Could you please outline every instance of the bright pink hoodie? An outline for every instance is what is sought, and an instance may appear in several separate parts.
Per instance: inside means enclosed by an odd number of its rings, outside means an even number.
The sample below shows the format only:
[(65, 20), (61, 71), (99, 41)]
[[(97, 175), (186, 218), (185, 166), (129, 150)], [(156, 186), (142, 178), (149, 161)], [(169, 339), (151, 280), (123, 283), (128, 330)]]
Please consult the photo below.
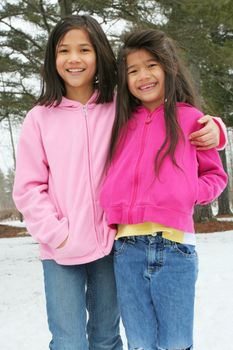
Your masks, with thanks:
[[(52, 259), (61, 264), (77, 264), (86, 263), (100, 258), (110, 253), (116, 232), (108, 227), (102, 210), (98, 202), (99, 189), (103, 174), (115, 112), (115, 103), (94, 104), (95, 94), (85, 106), (77, 102), (64, 98), (59, 106), (53, 107), (36, 106), (28, 114), (24, 121), (18, 147), (16, 174), (13, 193), (13, 197), (17, 207), (23, 214), (29, 232), (40, 244), (41, 259)], [(68, 236), (68, 240), (64, 248), (57, 248)]]
[(227, 176), (223, 169), (218, 152), (214, 149), (206, 151), (197, 151), (196, 147), (192, 146), (188, 138), (189, 134), (199, 129), (197, 121), (203, 114), (192, 106), (182, 103), (178, 103), (178, 120), (183, 131), (185, 140), (180, 139), (175, 154), (177, 162), (181, 169), (173, 165), (169, 156), (165, 158), (158, 177), (155, 175), (154, 166), (155, 157), (165, 138), (164, 110), (162, 105), (151, 113), (142, 106), (133, 115), (126, 128), (126, 136), (119, 146), (100, 193), (100, 201), (106, 214), (107, 220), (110, 226), (117, 224), (134, 224), (146, 222), (155, 222), (187, 232), (194, 232), (193, 212), (195, 204), (206, 204), (214, 200), (223, 191), (227, 183)]

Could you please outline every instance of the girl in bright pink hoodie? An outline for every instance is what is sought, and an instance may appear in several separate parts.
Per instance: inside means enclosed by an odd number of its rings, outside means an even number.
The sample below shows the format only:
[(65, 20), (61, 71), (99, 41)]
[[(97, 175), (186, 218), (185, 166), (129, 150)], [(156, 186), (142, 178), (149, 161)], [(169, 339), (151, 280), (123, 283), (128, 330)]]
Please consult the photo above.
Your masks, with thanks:
[(107, 221), (110, 227), (117, 227), (118, 231), (114, 247), (115, 272), (121, 313), (130, 349), (159, 350), (191, 349), (193, 345), (193, 318), (195, 287), (197, 275), (197, 255), (195, 249), (195, 236), (192, 216), (195, 204), (208, 204), (219, 196), (227, 185), (227, 176), (222, 166), (217, 150), (200, 151), (189, 142), (189, 134), (199, 129), (197, 121), (203, 114), (196, 106), (195, 96), (185, 69), (178, 56), (173, 42), (163, 32), (156, 30), (144, 30), (128, 35), (119, 56), (119, 74), (117, 104), (117, 115), (113, 129), (110, 153), (110, 166), (100, 194), (100, 200), (105, 212)]

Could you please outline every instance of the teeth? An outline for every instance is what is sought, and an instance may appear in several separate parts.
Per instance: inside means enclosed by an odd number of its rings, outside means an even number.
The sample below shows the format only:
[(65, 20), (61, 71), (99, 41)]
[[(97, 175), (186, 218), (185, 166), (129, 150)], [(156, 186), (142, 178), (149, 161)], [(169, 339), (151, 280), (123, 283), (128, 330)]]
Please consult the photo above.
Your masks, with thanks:
[(80, 68), (78, 69), (67, 69), (67, 71), (73, 73), (81, 72), (85, 69)]
[(151, 84), (144, 85), (140, 87), (140, 90), (146, 90), (150, 88), (155, 86), (155, 83), (151, 83)]

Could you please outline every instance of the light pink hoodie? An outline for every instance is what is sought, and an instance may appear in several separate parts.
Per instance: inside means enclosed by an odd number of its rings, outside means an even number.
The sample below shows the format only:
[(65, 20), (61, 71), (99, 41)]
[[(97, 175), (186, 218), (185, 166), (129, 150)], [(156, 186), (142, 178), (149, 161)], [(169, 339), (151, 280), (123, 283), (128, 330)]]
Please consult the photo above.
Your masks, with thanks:
[[(36, 106), (29, 112), (24, 121), (18, 147), (16, 174), (13, 193), (13, 197), (17, 207), (23, 214), (29, 232), (40, 244), (41, 259), (54, 259), (57, 263), (70, 265), (90, 262), (100, 258), (110, 253), (116, 232), (107, 226), (103, 211), (100, 207), (98, 197), (100, 184), (102, 180), (104, 169), (115, 112), (115, 103), (94, 104), (95, 94), (85, 106), (77, 102), (64, 98), (59, 106), (53, 107)], [(57, 248), (67, 237), (68, 240), (63, 248)]]
[(171, 161), (169, 155), (165, 158), (158, 176), (155, 174), (154, 167), (155, 156), (162, 145), (165, 138), (165, 126), (163, 105), (151, 113), (145, 107), (140, 107), (133, 115), (126, 128), (126, 135), (118, 148), (103, 185), (100, 195), (101, 204), (105, 210), (108, 223), (111, 227), (117, 224), (134, 224), (146, 222), (154, 222), (187, 232), (194, 232), (193, 213), (195, 204), (206, 204), (211, 202), (223, 191), (227, 183), (227, 176), (223, 169), (220, 158), (216, 149), (205, 151), (197, 151), (195, 146), (191, 145), (188, 136), (199, 128), (197, 120), (204, 115), (195, 108), (184, 103), (178, 103), (178, 120), (184, 135), (184, 140), (180, 137), (175, 154), (176, 160), (180, 168), (176, 167)]

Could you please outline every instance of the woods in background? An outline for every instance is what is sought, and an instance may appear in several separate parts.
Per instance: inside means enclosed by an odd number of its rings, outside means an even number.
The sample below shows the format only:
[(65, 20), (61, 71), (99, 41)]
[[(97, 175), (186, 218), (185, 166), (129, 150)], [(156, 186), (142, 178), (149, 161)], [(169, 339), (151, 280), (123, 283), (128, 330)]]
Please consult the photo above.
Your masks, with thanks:
[[(8, 124), (9, 138), (9, 145), (11, 149), (12, 159), (14, 159), (15, 146), (13, 129), (19, 127), (26, 113), (35, 102), (40, 90), (40, 73), (46, 39), (52, 28), (60, 18), (70, 14), (87, 13), (96, 17), (103, 26), (116, 52), (120, 42), (120, 37), (123, 32), (133, 28), (154, 27), (161, 29), (178, 42), (183, 56), (189, 65), (202, 98), (202, 109), (205, 113), (221, 116), (229, 129), (230, 146), (222, 154), (223, 163), (229, 174), (229, 187), (218, 200), (220, 213), (229, 214), (233, 201), (232, 156), (233, 152), (232, 143), (233, 111), (233, 15), (233, 1), (222, 0), (184, 1), (180, 0), (174, 1), (168, 0), (154, 1), (126, 0), (88, 1), (55, 0), (9, 1), (1, 1), (0, 8), (0, 123)], [(10, 198), (12, 179), (14, 171), (14, 160), (12, 167), (6, 175), (0, 168), (0, 210), (7, 207), (11, 207), (12, 203)], [(212, 215), (209, 206), (208, 213), (207, 218)], [(203, 212), (198, 216), (203, 218)]]

